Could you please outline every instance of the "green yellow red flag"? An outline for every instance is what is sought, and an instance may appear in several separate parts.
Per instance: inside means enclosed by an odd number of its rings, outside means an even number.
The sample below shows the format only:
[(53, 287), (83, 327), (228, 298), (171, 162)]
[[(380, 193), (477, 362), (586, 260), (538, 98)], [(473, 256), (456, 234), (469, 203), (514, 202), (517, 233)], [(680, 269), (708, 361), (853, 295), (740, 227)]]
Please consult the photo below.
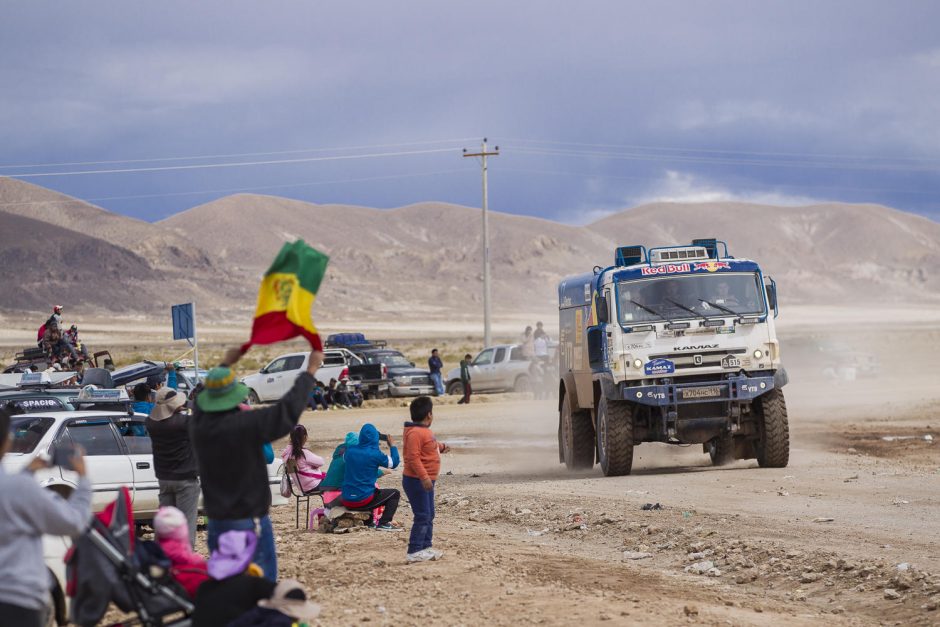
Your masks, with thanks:
[(322, 350), (322, 343), (313, 321), (311, 311), (318, 290), (324, 277), (329, 257), (306, 244), (302, 239), (284, 245), (264, 276), (260, 285), (257, 306), (250, 340), (241, 347), (243, 353), (253, 345), (269, 344), (290, 339), (300, 335), (306, 338), (315, 350)]

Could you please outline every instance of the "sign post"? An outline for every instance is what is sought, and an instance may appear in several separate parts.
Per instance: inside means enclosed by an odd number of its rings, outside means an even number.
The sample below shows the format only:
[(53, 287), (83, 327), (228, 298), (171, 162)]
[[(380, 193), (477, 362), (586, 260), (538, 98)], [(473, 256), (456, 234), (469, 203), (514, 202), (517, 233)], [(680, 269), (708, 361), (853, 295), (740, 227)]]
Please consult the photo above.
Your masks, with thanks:
[(186, 339), (193, 348), (193, 356), (195, 376), (195, 383), (199, 384), (198, 347), (198, 341), (196, 333), (195, 314), (195, 302), (176, 305), (171, 306), (173, 333), (173, 340)]

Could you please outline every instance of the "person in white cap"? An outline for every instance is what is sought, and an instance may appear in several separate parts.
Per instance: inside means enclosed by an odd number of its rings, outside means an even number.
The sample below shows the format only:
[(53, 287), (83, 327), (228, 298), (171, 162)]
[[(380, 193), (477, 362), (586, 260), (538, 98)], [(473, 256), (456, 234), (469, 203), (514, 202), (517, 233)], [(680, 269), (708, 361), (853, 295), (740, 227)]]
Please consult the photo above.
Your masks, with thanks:
[(186, 409), (187, 398), (185, 394), (169, 387), (164, 387), (156, 392), (156, 400), (145, 425), (151, 437), (155, 472), (159, 485), (159, 503), (161, 507), (175, 506), (186, 516), (191, 546), (195, 546), (198, 506), (200, 488), (198, 467), (189, 432), (190, 416)]

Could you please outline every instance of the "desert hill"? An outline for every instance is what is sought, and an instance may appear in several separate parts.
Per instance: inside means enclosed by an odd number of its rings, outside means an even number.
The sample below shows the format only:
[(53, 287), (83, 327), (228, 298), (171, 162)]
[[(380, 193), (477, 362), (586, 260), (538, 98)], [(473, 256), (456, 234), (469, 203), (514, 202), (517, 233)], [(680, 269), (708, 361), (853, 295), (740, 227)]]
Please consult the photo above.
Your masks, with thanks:
[[(3, 232), (3, 294), (0, 310), (45, 310), (52, 301), (66, 300), (89, 310), (159, 314), (169, 304), (196, 298), (202, 315), (241, 320), (253, 311), (258, 279), (282, 244), (299, 236), (331, 256), (331, 267), (318, 299), (318, 319), (446, 320), (453, 316), (477, 317), (481, 309), (481, 211), (433, 201), (387, 210), (332, 204), (317, 204), (270, 196), (239, 194), (197, 206), (154, 224), (119, 216), (79, 200), (26, 183), (0, 178), (0, 228)], [(616, 246), (628, 244), (665, 245), (713, 235), (728, 241), (733, 256), (755, 258), (777, 279), (783, 303), (845, 304), (937, 303), (940, 293), (940, 223), (877, 205), (824, 204), (804, 207), (777, 207), (740, 203), (669, 204), (656, 203), (622, 211), (586, 226), (572, 226), (535, 218), (492, 212), (491, 219), (494, 314), (535, 313), (549, 317), (555, 306), (555, 288), (560, 277), (611, 264)]]
[(716, 236), (728, 242), (731, 255), (759, 260), (763, 270), (778, 281), (784, 301), (835, 304), (843, 302), (876, 302), (880, 304), (933, 301), (940, 299), (940, 274), (934, 270), (940, 260), (940, 224), (922, 217), (877, 205), (833, 203), (799, 207), (783, 207), (725, 202), (692, 204), (656, 203), (621, 212), (591, 224), (588, 228), (597, 234), (606, 234), (623, 243), (686, 242), (695, 237)]

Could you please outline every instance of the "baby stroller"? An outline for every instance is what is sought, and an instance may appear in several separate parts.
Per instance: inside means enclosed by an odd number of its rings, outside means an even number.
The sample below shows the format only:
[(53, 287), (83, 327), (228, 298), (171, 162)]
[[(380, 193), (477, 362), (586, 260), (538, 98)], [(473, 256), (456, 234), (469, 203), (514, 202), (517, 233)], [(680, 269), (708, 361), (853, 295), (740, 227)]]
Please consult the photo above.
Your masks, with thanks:
[(70, 621), (83, 627), (97, 625), (112, 602), (123, 612), (136, 614), (136, 619), (121, 622), (117, 625), (141, 625), (145, 627), (189, 627), (194, 607), (184, 590), (170, 576), (171, 564), (157, 544), (136, 539), (130, 495), (126, 487), (122, 487), (117, 500), (100, 513), (94, 516), (87, 531), (77, 539), (65, 557), (67, 573), (67, 594), (71, 597)]

